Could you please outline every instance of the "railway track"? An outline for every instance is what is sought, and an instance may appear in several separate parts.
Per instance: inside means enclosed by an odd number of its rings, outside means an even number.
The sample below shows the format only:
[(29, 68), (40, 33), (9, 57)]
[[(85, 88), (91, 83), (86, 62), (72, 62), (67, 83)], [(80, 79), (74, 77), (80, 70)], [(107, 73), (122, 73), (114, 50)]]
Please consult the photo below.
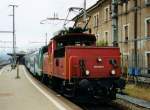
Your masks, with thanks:
[[(84, 110), (150, 110), (146, 108), (144, 108), (142, 107), (137, 104), (131, 103), (130, 101), (126, 101), (119, 98), (118, 100), (118, 98), (114, 101), (113, 101), (110, 103), (90, 103), (92, 102), (88, 103), (81, 103), (77, 101), (79, 100), (74, 100), (67, 98), (68, 100), (77, 105)], [(59, 91), (55, 90), (55, 92), (59, 93)], [(65, 95), (64, 97), (66, 98)]]
[[(123, 110), (125, 109), (120, 109), (115, 105), (112, 103), (107, 104), (101, 103), (81, 103), (76, 100), (73, 100), (68, 98), (64, 96), (62, 97), (64, 97), (68, 100), (81, 108), (81, 109), (86, 110)], [(57, 93), (61, 95), (59, 96), (62, 96), (59, 90), (53, 90)], [(42, 83), (42, 82), (38, 80), (34, 77), (31, 78), (33, 78), (40, 83)], [(52, 89), (52, 88), (46, 85), (45, 85), (48, 89)], [(30, 73), (28, 70), (27, 71)]]
[[(148, 110), (143, 108), (142, 108), (135, 106), (135, 105), (125, 101), (123, 101), (119, 99), (116, 100), (111, 103), (104, 103), (106, 104), (102, 103), (81, 103), (76, 100), (74, 100), (67, 98), (64, 96), (62, 97), (64, 97), (68, 100), (81, 108), (81, 109), (86, 110)], [(53, 90), (56, 92), (62, 96), (62, 95), (59, 90)], [(52, 88), (46, 85), (48, 89), (52, 89)], [(39, 83), (43, 83), (42, 82), (36, 79)], [(132, 109), (133, 108), (135, 109)]]
[(118, 107), (112, 103), (107, 104), (105, 103), (106, 104), (100, 103), (96, 104), (77, 104), (84, 110), (124, 110), (126, 109), (122, 109)]
[[(92, 103), (94, 102), (90, 103), (92, 102), (88, 103), (81, 103), (77, 101), (79, 100), (73, 100), (68, 98), (64, 96), (66, 98), (71, 102), (75, 104), (84, 110), (150, 110), (146, 108), (144, 108), (136, 104), (131, 103), (131, 102), (120, 99), (116, 99), (116, 100), (110, 103)], [(57, 90), (53, 90), (59, 94), (62, 94)], [(51, 88), (47, 86), (50, 90)]]

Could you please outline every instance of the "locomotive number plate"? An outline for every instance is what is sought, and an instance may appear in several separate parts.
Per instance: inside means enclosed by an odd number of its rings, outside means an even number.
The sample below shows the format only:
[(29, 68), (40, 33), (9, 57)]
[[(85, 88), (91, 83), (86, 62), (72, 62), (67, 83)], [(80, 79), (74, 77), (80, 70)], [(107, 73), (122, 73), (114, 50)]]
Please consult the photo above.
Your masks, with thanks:
[(103, 66), (102, 66), (94, 65), (93, 68), (99, 68), (100, 69), (105, 67)]

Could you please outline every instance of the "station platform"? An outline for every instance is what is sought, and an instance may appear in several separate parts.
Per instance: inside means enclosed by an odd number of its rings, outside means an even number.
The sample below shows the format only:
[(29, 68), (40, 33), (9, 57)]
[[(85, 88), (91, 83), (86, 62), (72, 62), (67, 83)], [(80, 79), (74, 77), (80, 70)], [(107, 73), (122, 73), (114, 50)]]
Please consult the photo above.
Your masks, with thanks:
[(27, 72), (25, 67), (22, 65), (19, 66), (19, 74), (20, 78), (18, 80), (16, 77), (17, 71), (16, 69), (12, 70), (11, 69), (10, 65), (7, 65), (0, 70), (0, 110), (81, 110), (81, 108), (77, 106), (73, 103), (69, 101), (63, 97), (45, 86), (35, 79)]

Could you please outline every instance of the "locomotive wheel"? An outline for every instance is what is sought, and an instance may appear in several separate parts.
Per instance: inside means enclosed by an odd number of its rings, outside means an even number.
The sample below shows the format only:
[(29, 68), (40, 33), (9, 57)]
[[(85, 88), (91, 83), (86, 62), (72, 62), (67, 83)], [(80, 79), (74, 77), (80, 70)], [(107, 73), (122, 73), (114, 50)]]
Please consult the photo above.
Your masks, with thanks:
[(53, 77), (51, 79), (50, 77), (49, 83), (51, 87), (52, 88), (59, 91), (60, 93), (61, 87), (61, 83), (62, 81), (60, 79)]
[(69, 84), (68, 82), (67, 85), (66, 83), (64, 87), (63, 85), (63, 89), (62, 92), (63, 90), (63, 95), (69, 98), (71, 98), (75, 97), (75, 88), (73, 83)]
[(116, 91), (117, 93), (116, 89), (114, 89), (110, 91), (110, 96), (112, 100), (115, 100), (116, 98)]
[(40, 82), (42, 78), (40, 78), (42, 77), (36, 74), (35, 78), (36, 76), (36, 80), (37, 78)]

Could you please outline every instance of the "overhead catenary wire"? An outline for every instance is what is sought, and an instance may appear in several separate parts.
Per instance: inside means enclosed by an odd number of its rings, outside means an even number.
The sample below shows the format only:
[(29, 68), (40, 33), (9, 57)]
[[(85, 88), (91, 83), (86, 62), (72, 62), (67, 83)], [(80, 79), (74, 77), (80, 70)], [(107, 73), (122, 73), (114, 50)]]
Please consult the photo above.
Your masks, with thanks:
[(14, 33), (11, 31), (0, 31), (0, 33)]
[(63, 27), (65, 27), (66, 23), (67, 20), (70, 12), (70, 8), (68, 12), (68, 13), (64, 22)]

